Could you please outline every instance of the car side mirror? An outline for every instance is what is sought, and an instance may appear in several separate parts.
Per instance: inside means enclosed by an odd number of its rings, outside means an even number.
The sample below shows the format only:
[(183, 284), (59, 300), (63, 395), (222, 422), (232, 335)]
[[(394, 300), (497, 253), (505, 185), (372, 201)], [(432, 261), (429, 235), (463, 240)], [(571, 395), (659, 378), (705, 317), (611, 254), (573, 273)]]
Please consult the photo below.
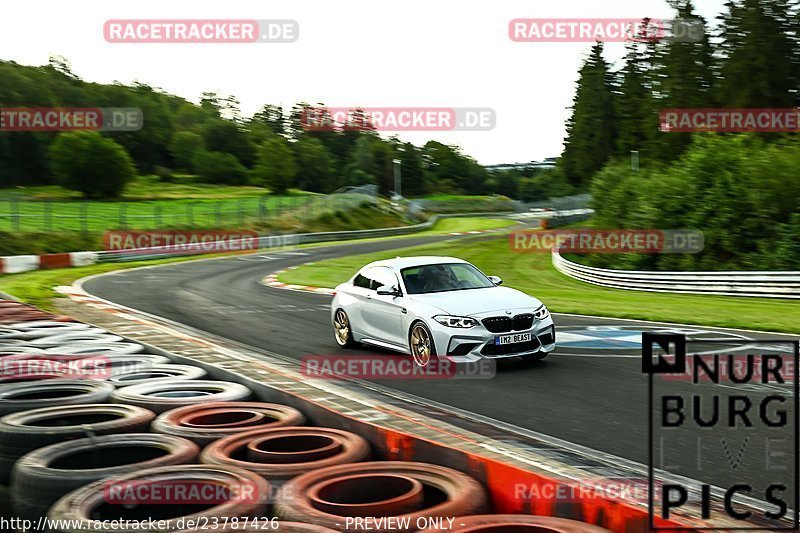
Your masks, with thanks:
[(377, 291), (377, 295), (399, 296), (400, 292), (396, 286), (391, 286), (386, 285), (378, 287)]
[(498, 285), (496, 286), (502, 285), (503, 282), (501, 278), (497, 276), (488, 276), (488, 278), (493, 284)]

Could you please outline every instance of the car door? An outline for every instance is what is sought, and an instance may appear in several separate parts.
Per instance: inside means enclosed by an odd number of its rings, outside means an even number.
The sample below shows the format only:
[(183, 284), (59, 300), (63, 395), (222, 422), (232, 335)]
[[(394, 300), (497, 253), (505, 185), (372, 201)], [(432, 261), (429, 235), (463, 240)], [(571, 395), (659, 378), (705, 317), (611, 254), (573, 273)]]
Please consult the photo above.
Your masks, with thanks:
[(372, 287), (375, 282), (367, 276), (370, 269), (362, 269), (354, 278), (351, 286), (348, 291), (352, 298), (352, 302), (348, 306), (347, 311), (353, 331), (361, 335), (373, 336), (364, 317), (364, 309), (374, 293)]
[(374, 267), (369, 269), (366, 276), (373, 281), (372, 289), (362, 310), (362, 318), (373, 338), (401, 346), (405, 346), (405, 335), (402, 327), (404, 306), (404, 296), (378, 295), (376, 290), (382, 286), (392, 286), (399, 288), (400, 284), (393, 270), (387, 267)]

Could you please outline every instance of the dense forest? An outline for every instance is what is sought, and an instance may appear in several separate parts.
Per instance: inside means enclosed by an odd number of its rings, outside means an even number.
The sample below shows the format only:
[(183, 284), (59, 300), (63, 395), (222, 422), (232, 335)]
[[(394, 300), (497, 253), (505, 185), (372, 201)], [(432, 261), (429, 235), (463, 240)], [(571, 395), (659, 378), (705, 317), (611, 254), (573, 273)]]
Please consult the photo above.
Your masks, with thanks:
[[(697, 255), (592, 257), (593, 264), (637, 268), (687, 269), (800, 269), (800, 143), (796, 133), (693, 133), (664, 131), (660, 126), (660, 110), (676, 108), (794, 108), (800, 103), (800, 20), (797, 1), (767, 0), (730, 0), (714, 28), (697, 16), (690, 1), (673, 2), (678, 18), (699, 19), (707, 30), (700, 42), (683, 42), (667, 39), (626, 43), (625, 63), (615, 70), (604, 58), (603, 44), (594, 44), (581, 69), (560, 167), (574, 189), (591, 189), (597, 224), (607, 227), (648, 228), (691, 228), (705, 231), (706, 251)], [(638, 152), (638, 166), (631, 163), (632, 151)]]

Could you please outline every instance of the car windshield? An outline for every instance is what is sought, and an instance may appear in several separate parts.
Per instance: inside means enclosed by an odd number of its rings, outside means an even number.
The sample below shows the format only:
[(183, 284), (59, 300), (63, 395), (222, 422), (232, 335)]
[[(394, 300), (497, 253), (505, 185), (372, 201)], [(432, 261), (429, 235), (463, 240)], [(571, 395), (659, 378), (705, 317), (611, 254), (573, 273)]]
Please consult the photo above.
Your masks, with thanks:
[(419, 294), (494, 287), (495, 285), (482, 273), (472, 265), (461, 263), (436, 264), (405, 268), (401, 272), (408, 294)]

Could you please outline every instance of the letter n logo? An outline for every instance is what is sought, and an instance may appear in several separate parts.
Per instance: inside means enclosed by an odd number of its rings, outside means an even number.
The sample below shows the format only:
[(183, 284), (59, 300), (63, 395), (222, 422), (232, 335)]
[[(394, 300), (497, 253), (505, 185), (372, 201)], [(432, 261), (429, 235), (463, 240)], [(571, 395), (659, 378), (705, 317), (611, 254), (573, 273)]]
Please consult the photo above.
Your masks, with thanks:
[[(652, 333), (642, 332), (642, 372), (647, 374), (666, 373), (682, 374), (686, 372), (686, 336), (682, 334)], [(665, 353), (658, 353), (654, 359), (654, 345)]]

